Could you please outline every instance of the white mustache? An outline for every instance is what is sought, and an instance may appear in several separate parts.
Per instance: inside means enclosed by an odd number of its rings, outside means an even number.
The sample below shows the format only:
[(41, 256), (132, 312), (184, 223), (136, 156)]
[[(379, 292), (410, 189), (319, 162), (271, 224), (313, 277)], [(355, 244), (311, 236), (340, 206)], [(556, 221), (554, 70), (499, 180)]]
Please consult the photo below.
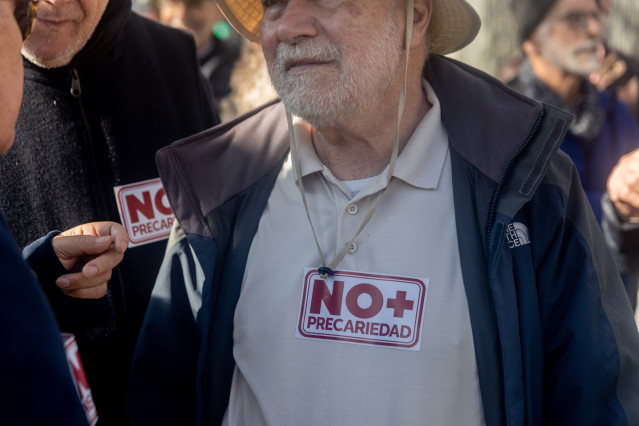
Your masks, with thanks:
[(51, 8), (46, 6), (41, 2), (37, 10), (36, 18), (45, 20), (56, 21), (76, 20), (80, 18), (79, 14), (76, 10), (67, 8), (61, 9), (57, 7)]
[(584, 51), (597, 51), (599, 48), (600, 44), (598, 41), (594, 40), (586, 40), (577, 45), (574, 49), (575, 52)]
[(323, 46), (316, 43), (308, 43), (286, 44), (282, 43), (278, 45), (276, 55), (276, 62), (278, 67), (283, 70), (288, 70), (293, 64), (307, 62), (328, 62), (339, 61), (341, 56), (339, 51), (334, 45), (329, 43)]

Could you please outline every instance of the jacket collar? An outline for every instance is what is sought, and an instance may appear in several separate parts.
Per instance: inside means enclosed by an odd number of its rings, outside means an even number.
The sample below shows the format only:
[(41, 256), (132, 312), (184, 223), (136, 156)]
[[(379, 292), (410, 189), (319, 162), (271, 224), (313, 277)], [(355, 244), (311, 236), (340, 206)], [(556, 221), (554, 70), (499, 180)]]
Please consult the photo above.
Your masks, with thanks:
[(45, 69), (33, 64), (26, 60), (23, 61), (29, 77), (37, 79), (36, 74), (45, 74), (48, 78), (68, 80), (70, 71), (74, 68), (80, 68), (83, 73), (99, 72), (116, 60), (122, 44), (120, 40), (124, 37), (124, 28), (130, 16), (132, 5), (131, 0), (109, 0), (106, 9), (89, 41), (76, 55), (68, 65), (59, 68)]
[(464, 64), (451, 59), (434, 55), (429, 58), (425, 68), (425, 76), (437, 94), (441, 103), (442, 119), (448, 132), (451, 145), (462, 157), (495, 182), (499, 182), (509, 161), (520, 149), (522, 144), (533, 131), (543, 109), (541, 103), (526, 97), (511, 89), (492, 77)]
[(75, 57), (73, 63), (77, 64), (81, 63), (83, 68), (96, 68), (104, 64), (104, 62), (112, 53), (118, 44), (118, 40), (123, 36), (123, 29), (130, 15), (132, 5), (130, 0), (109, 0), (107, 7), (96, 29), (84, 48)]
[[(546, 171), (549, 158), (563, 139), (570, 119), (567, 114), (561, 113), (516, 92), (490, 76), (456, 61), (438, 56), (431, 56), (426, 66), (425, 76), (440, 100), (442, 120), (448, 133), (450, 146), (467, 162), (501, 187), (513, 187), (518, 194), (508, 207), (519, 205), (531, 195)], [(205, 215), (257, 182), (274, 167), (279, 167), (288, 150), (289, 142), (284, 109), (280, 101), (275, 101), (236, 119), (175, 143), (158, 152), (157, 162), (168, 196), (174, 195), (178, 198), (191, 198), (201, 208), (200, 215)], [(183, 218), (195, 215), (189, 209), (192, 203), (171, 201), (175, 209), (186, 208), (184, 212), (175, 211), (177, 216)], [(190, 194), (182, 190), (185, 178), (189, 182)], [(221, 187), (210, 182), (233, 182)], [(512, 174), (513, 164), (517, 164), (516, 173)], [(520, 155), (524, 150), (532, 155)], [(509, 171), (512, 178), (505, 181)], [(244, 167), (231, 167), (239, 163)], [(182, 173), (175, 173), (176, 166)]]
[(425, 68), (425, 75), (439, 97), (442, 111), (442, 120), (448, 132), (450, 145), (464, 161), (474, 166), (484, 175), (497, 184), (492, 203), (494, 208), (504, 214), (511, 215), (531, 197), (548, 170), (550, 159), (562, 142), (572, 119), (570, 114), (527, 97), (508, 87), (491, 76), (457, 61), (439, 56), (431, 56)]

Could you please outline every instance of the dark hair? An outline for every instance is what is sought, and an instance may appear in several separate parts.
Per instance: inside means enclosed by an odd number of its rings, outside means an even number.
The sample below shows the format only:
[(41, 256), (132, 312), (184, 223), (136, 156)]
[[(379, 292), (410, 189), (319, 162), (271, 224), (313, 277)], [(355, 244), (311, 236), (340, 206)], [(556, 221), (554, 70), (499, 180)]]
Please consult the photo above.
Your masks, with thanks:
[(528, 39), (534, 31), (543, 20), (552, 6), (555, 4), (556, 0), (511, 0), (511, 8), (516, 22), (518, 26), (517, 32), (520, 43)]

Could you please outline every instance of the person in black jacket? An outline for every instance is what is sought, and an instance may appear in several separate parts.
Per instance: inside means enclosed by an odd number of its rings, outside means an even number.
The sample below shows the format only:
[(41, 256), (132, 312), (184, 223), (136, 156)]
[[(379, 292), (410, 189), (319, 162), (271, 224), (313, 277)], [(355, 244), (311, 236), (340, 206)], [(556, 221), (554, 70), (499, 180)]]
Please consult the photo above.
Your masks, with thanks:
[[(61, 293), (68, 297), (99, 299), (106, 293), (107, 283), (113, 267), (121, 261), (128, 242), (127, 234), (123, 227), (113, 222), (92, 223), (79, 226), (64, 233), (52, 232), (29, 246), (22, 257), (13, 239), (0, 208), (0, 359), (0, 423), (7, 426), (40, 424), (74, 426), (86, 426), (89, 419), (95, 419), (95, 410), (91, 410), (89, 394), (85, 392), (82, 396), (88, 410), (85, 414), (69, 367), (62, 338), (54, 316), (42, 290)], [(19, 51), (22, 40), (28, 36), (37, 4), (34, 0), (0, 1), (0, 67), (3, 71), (3, 77), (0, 81), (0, 103), (3, 107), (0, 116), (0, 155), (10, 149), (15, 137), (14, 128), (22, 95), (23, 68)], [(101, 315), (99, 300), (88, 300), (83, 303), (93, 306), (96, 318)], [(4, 181), (12, 176), (1, 176)]]
[(201, 70), (210, 83), (216, 100), (220, 101), (231, 94), (230, 81), (233, 69), (241, 54), (242, 48), (242, 38), (236, 31), (232, 29), (219, 10), (213, 0), (156, 0), (159, 20), (168, 25), (187, 29), (194, 34)]
[(50, 297), (62, 330), (75, 333), (102, 424), (124, 425), (126, 383), (133, 348), (165, 246), (164, 240), (173, 221), (162, 188), (154, 181), (158, 176), (154, 160), (156, 150), (172, 141), (204, 130), (219, 122), (209, 86), (200, 73), (192, 37), (183, 31), (172, 29), (132, 13), (130, 0), (50, 0), (41, 4), (30, 36), (22, 47), (25, 71), (24, 96), (17, 122), (15, 146), (0, 162), (0, 175), (12, 177), (0, 182), (0, 197), (10, 229), (21, 248), (51, 229), (68, 229), (78, 224), (100, 220), (122, 221), (129, 233), (131, 242), (127, 257), (114, 272), (107, 297), (115, 312), (114, 321), (106, 321), (98, 327), (88, 327), (82, 319), (87, 313), (78, 301), (55, 294)]

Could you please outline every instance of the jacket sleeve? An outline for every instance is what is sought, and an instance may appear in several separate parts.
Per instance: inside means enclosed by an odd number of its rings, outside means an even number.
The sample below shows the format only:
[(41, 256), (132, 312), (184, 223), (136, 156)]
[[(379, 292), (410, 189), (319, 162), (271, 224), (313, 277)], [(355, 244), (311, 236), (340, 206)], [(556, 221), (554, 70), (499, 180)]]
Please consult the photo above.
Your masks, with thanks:
[(77, 394), (65, 355), (59, 330), (52, 312), (30, 269), (24, 261), (0, 214), (0, 275), (0, 342), (0, 411), (1, 423), (9, 425), (28, 424), (88, 425), (87, 419)]
[(195, 319), (201, 303), (202, 274), (192, 250), (184, 234), (176, 221), (167, 247), (167, 251), (153, 290), (142, 328), (138, 339), (131, 372), (128, 399), (128, 404), (130, 417), (135, 425), (188, 425), (195, 424), (197, 410), (196, 375), (200, 346), (199, 335)]
[(549, 205), (541, 206), (538, 214), (545, 219), (547, 244), (542, 244), (544, 252), (537, 252), (538, 261), (537, 280), (544, 349), (544, 413), (543, 424), (556, 425), (578, 424), (605, 425), (635, 425), (639, 423), (639, 336), (630, 305), (616, 265), (606, 244), (600, 228), (579, 183), (579, 178), (573, 166), (572, 182), (563, 199), (564, 210), (557, 216), (548, 215)]
[(61, 329), (66, 332), (72, 333), (81, 340), (93, 340), (87, 336), (107, 335), (112, 333), (113, 326), (112, 322), (114, 311), (108, 295), (98, 299), (79, 299), (67, 296), (55, 285), (56, 279), (67, 272), (55, 254), (52, 243), (53, 236), (59, 235), (59, 231), (52, 231), (45, 236), (35, 241), (23, 249), (23, 257), (32, 269), (54, 312), (58, 323)]
[[(610, 200), (607, 192), (603, 192), (597, 199), (592, 199), (593, 206), (598, 206), (601, 210), (601, 224), (608, 244), (614, 254), (622, 273), (627, 274), (639, 273), (639, 223), (629, 223), (620, 219), (613, 204)], [(613, 106), (609, 114), (614, 124), (616, 135), (613, 146), (617, 146), (614, 164), (618, 161), (621, 156), (639, 148), (639, 126), (632, 115), (628, 108), (615, 98)], [(602, 177), (605, 183), (611, 172)]]
[(603, 213), (602, 221), (602, 225), (606, 240), (616, 259), (622, 273), (627, 274), (634, 274), (639, 272), (639, 223), (631, 223), (622, 221), (616, 213), (614, 206), (606, 194), (605, 194), (601, 201)]
[(52, 285), (59, 276), (63, 275), (66, 271), (61, 263), (57, 258), (53, 249), (52, 242), (53, 237), (59, 234), (59, 231), (51, 231), (45, 236), (35, 241), (24, 248), (22, 253), (24, 258), (37, 276), (40, 283), (46, 285)]

